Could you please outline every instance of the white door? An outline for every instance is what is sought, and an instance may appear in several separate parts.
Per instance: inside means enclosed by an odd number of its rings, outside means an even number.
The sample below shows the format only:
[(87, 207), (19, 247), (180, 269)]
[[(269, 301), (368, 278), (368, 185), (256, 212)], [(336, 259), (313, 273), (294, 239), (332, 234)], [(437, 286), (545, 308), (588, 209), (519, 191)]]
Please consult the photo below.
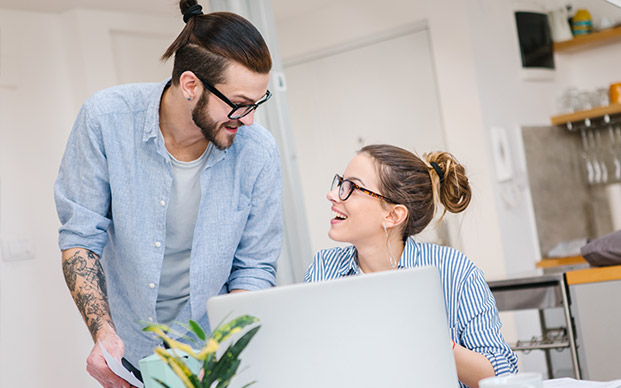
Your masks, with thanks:
[[(348, 162), (363, 145), (378, 143), (390, 143), (421, 154), (445, 148), (434, 68), (427, 28), (413, 29), (386, 39), (355, 43), (339, 50), (329, 50), (302, 61), (285, 65), (293, 134), (301, 177), (300, 192), (304, 197), (313, 251), (339, 245), (328, 238), (330, 206), (325, 197), (335, 173), (343, 173)], [(431, 236), (429, 240), (438, 240), (437, 236)], [(305, 260), (310, 264), (310, 257)]]

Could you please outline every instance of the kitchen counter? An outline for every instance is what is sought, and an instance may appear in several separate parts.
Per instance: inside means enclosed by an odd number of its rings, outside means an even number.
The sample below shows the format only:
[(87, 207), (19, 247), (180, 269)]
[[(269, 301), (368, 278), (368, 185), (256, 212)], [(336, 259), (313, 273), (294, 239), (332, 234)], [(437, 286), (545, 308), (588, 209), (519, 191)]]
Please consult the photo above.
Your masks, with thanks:
[[(536, 309), (540, 311), (540, 320), (543, 336), (533, 341), (519, 341), (511, 346), (516, 350), (531, 350), (540, 349), (545, 351), (549, 373), (553, 370), (549, 351), (553, 349), (560, 350), (569, 347), (575, 377), (593, 380), (612, 380), (621, 378), (621, 374), (618, 370), (619, 358), (618, 351), (621, 347), (621, 338), (618, 334), (618, 324), (621, 320), (621, 294), (621, 266), (591, 267), (581, 255), (567, 258), (544, 259), (537, 264), (537, 269), (534, 273), (522, 274), (516, 277), (488, 282), (500, 311), (510, 311), (528, 309)], [(565, 336), (560, 339), (549, 340), (547, 334), (548, 330), (543, 311), (559, 307), (562, 308), (565, 321)]]
[(551, 268), (555, 267), (568, 266), (581, 265), (588, 264), (584, 257), (580, 256), (569, 256), (571, 257), (549, 258), (545, 258), (538, 262), (536, 265), (537, 268)]
[(543, 272), (543, 274), (561, 273), (565, 273), (571, 271), (579, 269), (584, 269), (591, 268), (590, 264), (581, 256), (569, 256), (571, 257), (551, 258), (545, 258), (538, 262), (536, 264), (537, 269)]
[(582, 378), (590, 380), (611, 380), (621, 378), (619, 367), (620, 362), (619, 351), (621, 347), (621, 336), (619, 336), (619, 324), (621, 317), (621, 265), (603, 267), (593, 267), (569, 271), (565, 273), (571, 301), (571, 309), (576, 327), (576, 341), (582, 374)]
[(574, 270), (566, 272), (567, 284), (571, 286), (574, 285), (592, 283), (612, 281), (621, 280), (621, 264), (616, 266), (596, 267), (590, 267), (590, 268)]

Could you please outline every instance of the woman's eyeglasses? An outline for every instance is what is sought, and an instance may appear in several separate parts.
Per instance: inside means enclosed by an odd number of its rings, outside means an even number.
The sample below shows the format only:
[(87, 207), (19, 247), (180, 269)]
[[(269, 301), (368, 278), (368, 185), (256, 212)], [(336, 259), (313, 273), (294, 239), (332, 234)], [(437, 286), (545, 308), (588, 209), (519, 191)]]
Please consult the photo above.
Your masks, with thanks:
[(339, 187), (338, 194), (340, 201), (346, 201), (351, 195), (355, 188), (356, 189), (368, 195), (385, 201), (394, 204), (398, 203), (386, 197), (362, 187), (358, 185), (350, 180), (344, 178), (337, 174), (336, 174), (332, 182), (331, 189), (332, 190), (337, 187)]

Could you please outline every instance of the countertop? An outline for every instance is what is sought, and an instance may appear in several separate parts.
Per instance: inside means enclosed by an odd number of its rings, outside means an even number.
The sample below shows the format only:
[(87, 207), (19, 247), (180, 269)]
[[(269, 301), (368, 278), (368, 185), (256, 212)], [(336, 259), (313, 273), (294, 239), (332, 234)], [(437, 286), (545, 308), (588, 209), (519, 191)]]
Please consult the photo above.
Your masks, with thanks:
[(591, 267), (588, 263), (582, 256), (571, 256), (573, 257), (553, 258), (547, 258), (543, 259), (536, 264), (537, 268), (543, 269), (544, 273), (565, 273), (566, 280), (568, 285), (572, 285), (610, 281), (621, 280), (621, 265), (601, 267)]

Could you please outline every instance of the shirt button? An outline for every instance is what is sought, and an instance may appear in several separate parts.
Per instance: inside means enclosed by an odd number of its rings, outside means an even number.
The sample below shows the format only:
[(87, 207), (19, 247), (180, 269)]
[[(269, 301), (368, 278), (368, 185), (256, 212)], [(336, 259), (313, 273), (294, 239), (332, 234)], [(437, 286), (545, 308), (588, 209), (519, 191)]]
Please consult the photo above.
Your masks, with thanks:
[(155, 284), (153, 283), (149, 283), (149, 287), (152, 289), (155, 288)]
[(155, 241), (155, 246), (159, 248), (161, 245), (161, 244), (158, 240), (156, 243)]
[(167, 203), (163, 200), (160, 201), (161, 206), (165, 206), (166, 204)]
[(148, 317), (148, 320), (151, 322), (153, 322), (153, 318), (152, 317)]

